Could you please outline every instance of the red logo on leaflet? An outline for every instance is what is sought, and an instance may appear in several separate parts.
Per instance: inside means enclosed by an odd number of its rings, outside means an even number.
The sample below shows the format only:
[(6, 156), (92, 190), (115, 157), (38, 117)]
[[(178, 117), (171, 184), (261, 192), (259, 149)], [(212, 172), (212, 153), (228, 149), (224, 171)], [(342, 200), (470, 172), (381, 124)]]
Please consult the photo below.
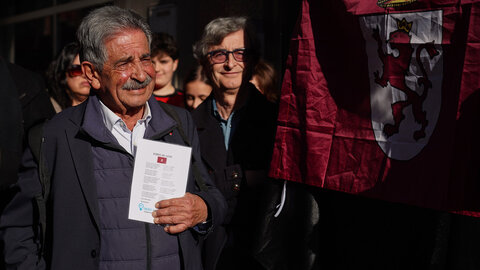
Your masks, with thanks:
[(167, 158), (165, 157), (158, 157), (157, 159), (157, 163), (166, 164), (167, 160)]

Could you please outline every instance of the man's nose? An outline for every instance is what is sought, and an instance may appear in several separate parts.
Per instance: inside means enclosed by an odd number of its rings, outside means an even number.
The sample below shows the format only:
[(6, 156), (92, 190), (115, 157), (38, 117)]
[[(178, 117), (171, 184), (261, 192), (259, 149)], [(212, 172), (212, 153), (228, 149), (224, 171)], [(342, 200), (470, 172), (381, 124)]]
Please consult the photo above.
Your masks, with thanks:
[(227, 67), (231, 70), (236, 64), (237, 66), (237, 62), (234, 58), (233, 53), (228, 53), (227, 56), (227, 61), (225, 63)]
[(133, 67), (132, 76), (131, 74), (132, 79), (136, 79), (138, 81), (142, 82), (146, 80), (147, 76), (147, 74), (141, 61), (136, 61), (133, 63)]

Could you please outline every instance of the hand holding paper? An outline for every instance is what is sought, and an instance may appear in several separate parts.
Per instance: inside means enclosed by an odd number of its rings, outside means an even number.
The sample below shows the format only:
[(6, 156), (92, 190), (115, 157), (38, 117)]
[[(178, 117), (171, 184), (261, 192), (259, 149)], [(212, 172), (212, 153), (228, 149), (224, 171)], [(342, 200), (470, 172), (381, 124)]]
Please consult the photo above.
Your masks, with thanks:
[(158, 210), (153, 211), (152, 215), (154, 218), (154, 223), (159, 224), (165, 224), (170, 225), (165, 227), (166, 232), (173, 234), (182, 232), (206, 220), (208, 216), (208, 210), (206, 204), (201, 197), (187, 192), (183, 197), (164, 200), (157, 202), (155, 206)]
[(159, 201), (175, 198), (185, 198), (185, 193), (188, 179), (188, 175), (191, 155), (191, 148), (183, 146), (156, 141), (143, 139), (138, 141), (133, 175), (129, 211), (129, 219), (153, 223), (152, 212), (156, 209), (155, 204)]

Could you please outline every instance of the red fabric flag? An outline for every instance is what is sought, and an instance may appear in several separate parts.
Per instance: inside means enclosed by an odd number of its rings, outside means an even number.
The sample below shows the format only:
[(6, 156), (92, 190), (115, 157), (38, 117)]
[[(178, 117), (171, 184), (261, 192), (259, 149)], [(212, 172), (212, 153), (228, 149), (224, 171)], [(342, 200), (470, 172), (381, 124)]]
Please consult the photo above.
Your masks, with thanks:
[(480, 184), (474, 184), (480, 177), (476, 155), (479, 121), (475, 122), (480, 115), (479, 89), (480, 79), (480, 1), (442, 0), (377, 0), (373, 1), (347, 0), (308, 1), (303, 0), (302, 11), (292, 38), (282, 89), (275, 146), (271, 165), (270, 176), (324, 188), (431, 208), (469, 213), (480, 210)]

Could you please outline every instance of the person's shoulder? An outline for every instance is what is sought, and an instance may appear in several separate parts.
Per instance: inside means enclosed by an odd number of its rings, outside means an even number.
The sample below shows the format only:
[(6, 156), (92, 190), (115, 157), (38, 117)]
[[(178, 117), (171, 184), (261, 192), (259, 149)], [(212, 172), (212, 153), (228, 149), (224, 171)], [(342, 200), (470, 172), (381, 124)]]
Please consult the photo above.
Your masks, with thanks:
[(88, 100), (78, 105), (70, 107), (64, 109), (60, 112), (54, 115), (47, 123), (48, 129), (58, 130), (62, 130), (68, 127), (72, 123), (76, 124), (80, 124), (80, 120), (83, 116)]
[(180, 89), (175, 89), (175, 93), (170, 97), (166, 103), (167, 103), (180, 107), (184, 108), (185, 107), (184, 94)]
[(250, 95), (246, 107), (248, 118), (254, 120), (252, 121), (267, 123), (272, 123), (273, 126), (276, 122), (278, 115), (278, 104), (270, 101), (252, 85), (254, 87), (250, 89)]
[[(157, 101), (157, 103), (163, 110), (168, 115), (172, 117), (173, 117), (172, 114), (174, 114), (179, 117), (180, 117), (180, 120), (188, 120), (189, 117), (190, 119), (190, 115), (188, 111), (184, 108), (178, 106), (163, 102), (159, 101)], [(149, 103), (150, 106), (152, 106), (152, 103)]]
[(34, 72), (24, 68), (16, 64), (10, 63), (11, 62), (6, 62), (6, 64), (12, 76), (25, 76), (36, 77), (40, 76), (40, 75)]
[(46, 89), (45, 86), (44, 81), (40, 74), (24, 68), (18, 65), (11, 63), (7, 62), (7, 67), (14, 82), (20, 97), (21, 97), (22, 104), (26, 104), (38, 94)]
[(206, 99), (195, 109), (190, 112), (195, 120), (202, 118), (203, 118), (207, 115), (209, 115), (209, 113), (211, 110), (212, 105), (213, 95), (211, 95)]
[(267, 110), (275, 110), (278, 106), (277, 104), (268, 100), (261, 92), (257, 90), (253, 84), (249, 83), (247, 87), (249, 88), (250, 94), (250, 101), (257, 106), (259, 106)]
[(30, 83), (34, 83), (36, 87), (33, 89), (25, 89), (28, 90), (33, 90), (38, 91), (44, 86), (43, 84), (43, 80), (40, 74), (37, 73), (24, 68), (18, 65), (11, 63), (7, 62), (7, 66), (10, 73), (17, 87), (26, 84), (31, 87)]
[(184, 108), (173, 104), (165, 103), (166, 107), (167, 106), (173, 110), (178, 114), (187, 115), (188, 113), (188, 111)]

